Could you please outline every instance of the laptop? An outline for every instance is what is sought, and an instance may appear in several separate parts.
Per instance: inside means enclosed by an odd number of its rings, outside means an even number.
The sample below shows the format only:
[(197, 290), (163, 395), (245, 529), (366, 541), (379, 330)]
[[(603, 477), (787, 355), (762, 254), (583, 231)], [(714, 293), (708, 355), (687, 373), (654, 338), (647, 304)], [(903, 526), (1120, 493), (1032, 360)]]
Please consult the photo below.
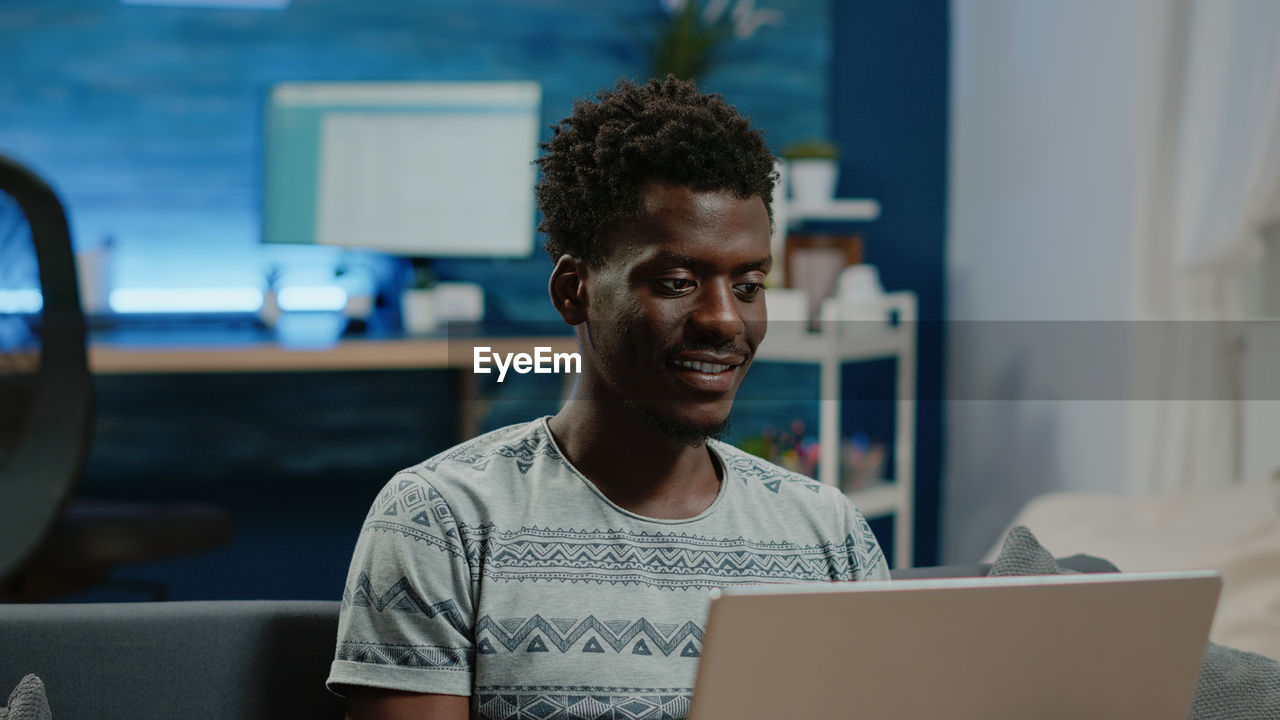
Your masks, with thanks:
[(914, 580), (727, 588), (712, 595), (689, 720), (804, 720), (846, 718), (874, 720), (1079, 720), (1186, 720), (1205, 652), (1222, 581), (1215, 571)]

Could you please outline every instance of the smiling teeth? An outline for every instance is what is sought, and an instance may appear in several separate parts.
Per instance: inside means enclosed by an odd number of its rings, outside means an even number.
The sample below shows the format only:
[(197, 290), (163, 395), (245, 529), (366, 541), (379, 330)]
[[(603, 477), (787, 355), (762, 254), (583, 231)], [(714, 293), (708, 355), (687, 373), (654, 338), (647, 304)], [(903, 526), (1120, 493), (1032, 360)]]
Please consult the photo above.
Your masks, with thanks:
[(730, 365), (701, 362), (695, 361), (680, 361), (678, 360), (673, 362), (678, 366), (706, 373), (719, 373), (729, 369)]

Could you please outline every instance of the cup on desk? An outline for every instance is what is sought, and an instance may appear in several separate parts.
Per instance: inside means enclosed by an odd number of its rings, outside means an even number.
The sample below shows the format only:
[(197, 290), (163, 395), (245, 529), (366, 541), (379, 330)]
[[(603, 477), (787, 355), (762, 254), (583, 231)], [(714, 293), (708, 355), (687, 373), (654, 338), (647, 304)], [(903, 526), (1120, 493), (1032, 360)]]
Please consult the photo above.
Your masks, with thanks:
[(414, 335), (428, 334), (438, 331), (445, 323), (456, 322), (472, 323), (482, 321), (484, 314), (484, 298), (483, 289), (479, 284), (463, 282), (441, 282), (428, 289), (414, 288), (404, 290), (401, 295), (401, 312), (405, 334)]
[(439, 328), (440, 323), (435, 311), (434, 288), (411, 288), (401, 291), (400, 302), (401, 315), (404, 332), (409, 335), (421, 335), (433, 333)]

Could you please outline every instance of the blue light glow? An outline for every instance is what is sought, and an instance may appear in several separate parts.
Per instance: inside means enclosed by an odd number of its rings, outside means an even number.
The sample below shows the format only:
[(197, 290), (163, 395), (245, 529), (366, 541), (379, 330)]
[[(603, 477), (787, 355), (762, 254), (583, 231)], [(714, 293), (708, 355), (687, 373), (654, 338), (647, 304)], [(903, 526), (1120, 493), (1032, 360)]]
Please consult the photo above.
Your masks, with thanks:
[(33, 314), (38, 312), (42, 309), (43, 301), (42, 295), (39, 290), (28, 288), (24, 289), (0, 289), (0, 313), (7, 314)]
[(230, 312), (256, 312), (261, 308), (263, 299), (261, 289), (249, 287), (229, 287), (213, 288), (185, 287), (181, 288), (119, 288), (112, 291), (109, 298), (110, 309), (117, 313), (207, 313)]

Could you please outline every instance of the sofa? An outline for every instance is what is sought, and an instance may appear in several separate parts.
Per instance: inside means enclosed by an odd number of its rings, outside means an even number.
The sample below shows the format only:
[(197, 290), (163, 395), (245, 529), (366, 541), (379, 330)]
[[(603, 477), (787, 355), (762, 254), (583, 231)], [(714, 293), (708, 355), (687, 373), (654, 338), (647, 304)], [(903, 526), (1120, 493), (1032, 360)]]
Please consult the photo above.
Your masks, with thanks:
[[(0, 605), (0, 688), (14, 687), (21, 698), (35, 696), (25, 675), (32, 674), (42, 679), (52, 717), (106, 720), (265, 718), (342, 718), (343, 702), (323, 687), (335, 646), (339, 603), (335, 601), (201, 601), (162, 603)], [(1278, 566), (1271, 555), (1270, 495), (1242, 494), (1216, 509), (1204, 497), (1145, 500), (1051, 497), (1027, 507), (1021, 516), (1035, 519), (1067, 546), (1068, 535), (1080, 524), (1121, 518), (1143, 529), (1133, 535), (1132, 561), (1140, 554), (1178, 549), (1182, 563), (1193, 562), (1202, 567), (1219, 567), (1210, 556), (1225, 552), (1227, 560), (1242, 553), (1249, 570), (1261, 562), (1266, 590), (1272, 588)], [(1190, 716), (1196, 720), (1280, 720), (1280, 665), (1268, 656), (1210, 643)], [(1117, 567), (1095, 555), (1081, 554), (1056, 558), (1024, 525), (1013, 527), (990, 562), (893, 571), (893, 579), (1056, 574), (1062, 572), (1115, 572)], [(1214, 519), (1217, 533), (1246, 540), (1243, 544), (1214, 542), (1202, 523), (1187, 523), (1188, 516), (1176, 517), (1178, 532), (1159, 533), (1143, 519), (1152, 502), (1173, 503), (1199, 520)], [(1261, 525), (1241, 516), (1246, 505), (1256, 506)], [(1095, 548), (1103, 536), (1095, 529), (1084, 544)], [(1230, 563), (1220, 566), (1226, 581), (1234, 577)], [(1275, 603), (1267, 600), (1264, 618), (1275, 611)], [(1123, 554), (1126, 545), (1112, 541), (1111, 548)], [(1225, 607), (1230, 608), (1229, 581), (1224, 590)], [(1160, 507), (1159, 517), (1171, 516), (1168, 507)], [(27, 715), (34, 720), (50, 717), (46, 713)], [(1255, 595), (1244, 583), (1236, 590)]]
[(136, 720), (157, 719), (209, 720), (287, 718), (342, 719), (343, 702), (323, 687), (335, 646), (339, 605), (338, 601), (198, 601), (78, 604), (0, 604), (0, 703), (28, 672), (43, 680), (54, 719)]
[[(305, 718), (343, 718), (343, 702), (323, 686), (334, 653), (339, 605), (336, 601), (197, 601), (191, 602), (0, 605), (0, 703), (25, 674), (35, 674), (44, 682), (53, 718), (109, 720), (183, 719), (198, 720)], [(986, 575), (990, 563), (896, 570), (895, 579)], [(1058, 561), (1065, 566), (1083, 572), (1115, 571), (1114, 566), (1102, 559), (1081, 555)]]

